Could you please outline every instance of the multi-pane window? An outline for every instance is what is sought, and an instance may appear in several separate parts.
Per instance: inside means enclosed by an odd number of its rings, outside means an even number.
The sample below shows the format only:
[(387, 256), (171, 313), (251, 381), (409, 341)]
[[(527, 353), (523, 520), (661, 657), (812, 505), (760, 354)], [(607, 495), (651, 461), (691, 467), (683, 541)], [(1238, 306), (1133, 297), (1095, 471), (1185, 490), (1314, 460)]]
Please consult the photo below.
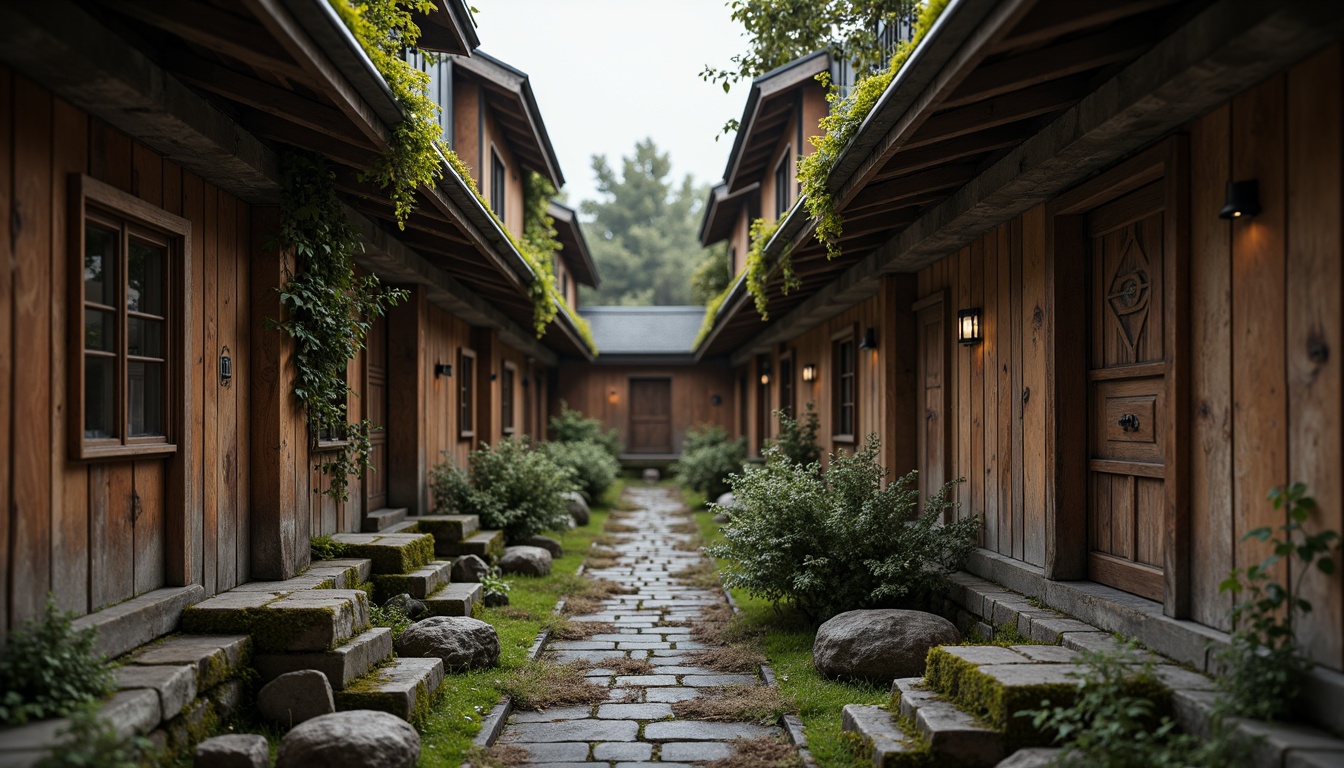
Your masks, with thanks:
[(790, 176), (789, 172), (791, 151), (788, 147), (776, 168), (774, 176), (775, 190), (775, 209), (776, 219), (782, 218), (789, 209), (791, 202)]
[(507, 170), (502, 160), (492, 148), (491, 152), (490, 201), (491, 207), (500, 220), (504, 220), (506, 213), (505, 209), (506, 199), (505, 191)]
[(71, 442), (76, 456), (89, 459), (98, 455), (160, 452), (173, 450), (173, 393), (179, 380), (175, 367), (180, 365), (180, 325), (175, 321), (182, 299), (177, 295), (189, 223), (91, 179), (81, 179), (78, 212), (82, 224), (79, 248), (79, 323), (78, 375), (74, 377), (79, 437)]
[(856, 430), (856, 354), (854, 333), (850, 331), (833, 339), (833, 439), (839, 441), (853, 441)]
[(475, 368), (476, 356), (475, 351), (463, 348), (459, 352), (458, 368), (459, 410), (459, 434), (461, 438), (469, 438), (474, 436), (475, 390)]
[(501, 419), (502, 431), (506, 434), (512, 434), (515, 430), (515, 390), (514, 386), (516, 369), (512, 363), (504, 362), (500, 378), (501, 386)]

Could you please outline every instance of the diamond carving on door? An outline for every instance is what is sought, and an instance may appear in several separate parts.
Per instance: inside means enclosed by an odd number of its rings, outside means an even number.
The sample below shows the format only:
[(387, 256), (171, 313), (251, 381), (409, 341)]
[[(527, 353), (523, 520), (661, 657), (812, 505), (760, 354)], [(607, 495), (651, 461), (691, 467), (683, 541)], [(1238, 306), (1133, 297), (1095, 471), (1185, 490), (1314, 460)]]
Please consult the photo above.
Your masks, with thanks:
[(1115, 266), (1106, 298), (1112, 319), (1117, 325), (1130, 354), (1130, 362), (1136, 362), (1138, 344), (1146, 324), (1150, 299), (1149, 266), (1147, 257), (1135, 236), (1135, 229), (1127, 230), (1121, 257)]

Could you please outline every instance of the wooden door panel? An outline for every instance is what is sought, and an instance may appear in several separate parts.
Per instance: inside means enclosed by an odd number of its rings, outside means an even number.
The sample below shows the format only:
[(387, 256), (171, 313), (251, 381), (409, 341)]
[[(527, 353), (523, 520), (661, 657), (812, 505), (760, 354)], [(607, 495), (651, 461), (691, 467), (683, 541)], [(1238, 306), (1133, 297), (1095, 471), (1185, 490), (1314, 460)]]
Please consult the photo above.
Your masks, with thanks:
[(926, 496), (939, 490), (946, 481), (948, 473), (946, 448), (948, 427), (946, 375), (946, 345), (944, 303), (936, 297), (919, 307), (917, 318), (919, 333), (919, 373), (920, 430), (918, 440), (919, 477), (918, 484), (921, 494)]
[(1147, 377), (1139, 379), (1099, 381), (1094, 384), (1092, 398), (1092, 417), (1095, 428), (1090, 430), (1092, 455), (1094, 459), (1162, 464), (1165, 450), (1165, 423), (1164, 380), (1160, 377)]
[(670, 453), (672, 449), (671, 416), (671, 379), (631, 379), (630, 384), (630, 405), (629, 448), (630, 452), (655, 453)]
[(377, 318), (366, 339), (366, 361), (364, 403), (366, 415), (372, 426), (370, 430), (369, 469), (363, 475), (365, 494), (364, 514), (385, 508), (387, 504), (389, 467), (388, 460), (388, 390), (387, 381), (388, 359), (387, 326), (385, 319)]

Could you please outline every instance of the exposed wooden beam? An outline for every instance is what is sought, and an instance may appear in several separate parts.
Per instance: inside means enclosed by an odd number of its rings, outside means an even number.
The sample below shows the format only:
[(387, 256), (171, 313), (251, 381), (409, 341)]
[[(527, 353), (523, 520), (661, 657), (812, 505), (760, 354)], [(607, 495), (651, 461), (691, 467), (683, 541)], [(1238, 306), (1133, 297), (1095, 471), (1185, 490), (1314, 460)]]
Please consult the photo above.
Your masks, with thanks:
[(1044, 43), (1064, 35), (1112, 24), (1126, 18), (1171, 4), (1174, 0), (1047, 0), (1036, 7), (1010, 34), (992, 49), (993, 53)]
[(871, 185), (917, 172), (952, 164), (1016, 145), (1038, 131), (1040, 126), (1029, 120), (1012, 125), (996, 127), (979, 133), (963, 135), (946, 141), (924, 146), (918, 149), (903, 151), (893, 156), (888, 166), (875, 176)]
[(1087, 91), (1088, 79), (1082, 75), (1056, 80), (955, 109), (946, 110), (933, 115), (922, 126), (903, 146), (903, 152), (960, 136), (1060, 111), (1076, 103)]
[[(886, 208), (903, 207), (903, 201), (926, 196), (930, 192), (947, 190), (960, 186), (976, 176), (977, 165), (968, 163), (958, 163), (917, 172), (909, 175), (869, 185), (847, 205), (844, 211), (858, 211), (875, 206)], [(849, 229), (849, 221), (847, 217), (845, 229)]]
[(258, 136), (322, 154), (331, 159), (355, 169), (369, 168), (378, 153), (369, 147), (354, 144), (325, 132), (319, 132), (290, 120), (282, 113), (244, 107), (240, 111), (240, 119), (249, 130)]

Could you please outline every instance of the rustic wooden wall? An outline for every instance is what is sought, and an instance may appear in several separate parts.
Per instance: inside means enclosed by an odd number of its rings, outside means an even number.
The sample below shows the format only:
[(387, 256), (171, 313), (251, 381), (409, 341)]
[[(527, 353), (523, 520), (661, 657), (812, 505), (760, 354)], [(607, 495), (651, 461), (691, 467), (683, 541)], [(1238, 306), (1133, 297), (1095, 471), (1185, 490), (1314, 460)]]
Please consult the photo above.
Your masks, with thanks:
[[(1256, 563), (1268, 553), (1265, 545), (1241, 540), (1253, 528), (1283, 523), (1265, 498), (1270, 487), (1296, 481), (1307, 482), (1320, 507), (1312, 522), (1319, 528), (1344, 529), (1344, 447), (1340, 414), (1344, 396), (1339, 357), (1344, 341), (1341, 209), (1344, 186), (1341, 48), (1336, 46), (1255, 87), (1188, 126), (1190, 154), (1190, 417), (1189, 494), (1191, 618), (1225, 630), (1230, 597), (1217, 592), (1229, 569)], [(963, 347), (948, 333), (951, 376), (950, 476), (967, 478), (957, 493), (964, 514), (983, 517), (983, 547), (1037, 566), (1045, 565), (1047, 484), (1053, 462), (1083, 461), (1087, 457), (1047, 456), (1045, 395), (1052, 388), (1055, 363), (1048, 355), (1056, 321), (1047, 297), (1047, 214), (1040, 205), (919, 273), (919, 296), (946, 290), (949, 317), (960, 307), (983, 307), (986, 338), (979, 346)], [(1316, 608), (1300, 625), (1300, 637), (1318, 663), (1344, 669), (1344, 594), (1340, 578), (1312, 574), (1292, 573)], [(1232, 223), (1217, 217), (1228, 179), (1258, 179), (1263, 212)]]
[[(0, 68), (0, 216), (0, 241), (10, 244), (13, 269), (0, 270), (0, 423), (0, 545), (6, 564), (0, 571), (0, 631), (37, 613), (50, 590), (62, 607), (81, 614), (169, 584), (199, 582), (212, 592), (239, 584), (250, 576), (248, 529), (249, 363), (249, 209), (243, 203), (9, 70)], [(185, 505), (167, 498), (163, 460), (78, 463), (66, 458), (66, 338), (72, 332), (65, 288), (71, 279), (67, 229), (67, 178), (82, 172), (190, 220), (192, 326), (188, 329), (192, 388), (190, 416), (196, 437), (187, 463), (191, 493)], [(235, 381), (222, 387), (217, 374), (218, 356), (226, 344), (234, 357)]]

